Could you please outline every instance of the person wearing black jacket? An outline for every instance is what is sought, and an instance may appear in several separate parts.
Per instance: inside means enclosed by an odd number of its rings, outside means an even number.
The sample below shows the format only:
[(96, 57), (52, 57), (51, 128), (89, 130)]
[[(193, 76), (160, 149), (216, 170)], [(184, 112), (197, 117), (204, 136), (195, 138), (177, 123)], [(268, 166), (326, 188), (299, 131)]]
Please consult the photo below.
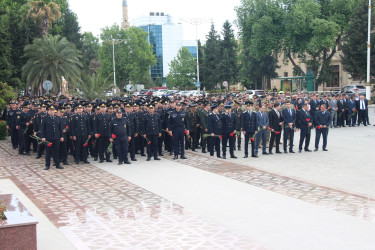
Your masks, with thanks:
[(337, 113), (337, 125), (340, 127), (347, 127), (345, 126), (346, 114), (346, 107), (347, 109), (346, 103), (343, 99), (345, 98), (342, 96), (340, 96), (340, 98), (337, 103), (338, 110)]
[[(130, 128), (131, 134), (128, 136), (131, 136), (131, 140), (129, 140), (129, 146), (128, 150), (130, 153), (130, 157), (132, 161), (137, 161), (137, 159), (135, 157), (135, 141), (136, 137), (138, 137), (137, 131), (138, 131), (135, 112), (134, 114), (132, 111), (132, 108), (130, 104), (126, 104), (125, 107), (125, 112), (123, 115), (127, 120)], [(117, 113), (116, 111), (116, 116), (118, 116)]]
[(311, 152), (308, 147), (309, 147), (312, 126), (314, 123), (314, 121), (311, 115), (308, 110), (308, 106), (309, 106), (306, 102), (303, 106), (302, 111), (301, 109), (298, 114), (299, 126), (300, 130), (301, 128), (299, 147), (299, 153), (303, 152), (302, 151), (303, 143), (305, 142), (304, 150), (307, 152)]
[(256, 156), (255, 151), (255, 141), (254, 136), (257, 132), (257, 122), (256, 113), (252, 111), (252, 107), (253, 103), (250, 101), (244, 102), (246, 106), (247, 104), (247, 111), (242, 112), (241, 123), (241, 131), (243, 131), (245, 137), (244, 144), (245, 142), (245, 147), (244, 158), (248, 158), (248, 151), (249, 139), (251, 142), (251, 157), (257, 158), (259, 156)]
[(77, 104), (76, 108), (77, 112), (76, 114), (71, 116), (70, 121), (71, 128), (70, 130), (72, 138), (74, 142), (75, 150), (75, 164), (79, 164), (80, 158), (86, 164), (91, 163), (87, 161), (87, 152), (86, 147), (88, 146), (88, 142), (86, 146), (86, 141), (91, 138), (91, 129), (90, 118), (86, 115), (83, 114), (83, 108), (82, 104)]
[(112, 144), (114, 142), (118, 155), (119, 161), (118, 165), (122, 165), (123, 163), (127, 164), (131, 164), (128, 160), (128, 143), (132, 140), (131, 133), (131, 127), (129, 124), (128, 120), (124, 117), (123, 117), (121, 109), (116, 110), (116, 118), (111, 119), (110, 127), (109, 131), (110, 131), (111, 136), (109, 140)]
[(294, 109), (293, 110), (292, 105), (289, 101), (286, 103), (286, 107), (282, 112), (282, 116), (284, 120), (284, 137), (283, 139), (284, 153), (288, 153), (287, 149), (288, 141), (288, 137), (289, 139), (289, 153), (296, 153), (293, 151), (294, 137), (294, 129), (296, 128), (297, 116), (298, 112)]
[(7, 116), (7, 128), (10, 132), (11, 140), (13, 148), (14, 149), (16, 149), (18, 146), (18, 129), (17, 131), (16, 126), (17, 116), (22, 112), (16, 107), (16, 103), (15, 101), (11, 101), (10, 103), (10, 107), (11, 107), (8, 112), (6, 118)]
[(281, 137), (281, 133), (283, 121), (283, 118), (280, 112), (280, 108), (281, 108), (279, 103), (275, 103), (273, 109), (268, 113), (269, 121), (269, 126), (271, 130), (271, 136), (269, 144), (269, 154), (273, 154), (272, 150), (275, 139), (276, 139), (276, 152), (277, 154), (281, 154), (279, 147)]
[(318, 151), (320, 138), (321, 134), (323, 137), (323, 151), (328, 151), (326, 148), (327, 144), (328, 128), (332, 122), (332, 118), (329, 111), (325, 109), (327, 108), (324, 103), (321, 106), (321, 110), (316, 113), (315, 118), (316, 131), (315, 146), (315, 150), (313, 151)]
[(150, 161), (152, 156), (154, 157), (154, 160), (160, 160), (160, 158), (158, 158), (158, 137), (161, 137), (162, 128), (161, 127), (161, 120), (159, 114), (155, 111), (155, 107), (152, 103), (149, 106), (149, 112), (144, 115), (143, 124), (143, 132), (144, 130), (143, 138), (146, 140), (147, 144), (147, 161)]
[(224, 107), (226, 112), (221, 115), (222, 125), (223, 123), (222, 143), (223, 159), (226, 159), (227, 143), (229, 139), (229, 145), (230, 157), (233, 158), (237, 158), (234, 154), (235, 139), (237, 131), (236, 129), (237, 125), (237, 118), (231, 111), (231, 105), (225, 105)]
[(110, 152), (106, 152), (109, 145), (109, 141), (110, 135), (109, 130), (110, 122), (112, 119), (112, 115), (106, 112), (107, 107), (103, 102), (100, 106), (100, 113), (94, 117), (92, 121), (93, 127), (93, 132), (97, 141), (98, 150), (99, 156), (99, 163), (103, 163), (104, 161), (104, 154), (106, 157), (106, 162), (113, 162), (110, 158)]

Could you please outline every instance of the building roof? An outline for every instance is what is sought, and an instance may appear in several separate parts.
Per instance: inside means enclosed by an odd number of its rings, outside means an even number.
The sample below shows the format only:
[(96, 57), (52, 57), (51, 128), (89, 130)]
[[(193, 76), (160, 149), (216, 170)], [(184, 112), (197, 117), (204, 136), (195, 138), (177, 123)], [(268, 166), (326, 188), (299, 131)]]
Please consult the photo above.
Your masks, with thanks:
[(122, 5), (122, 7), (128, 7), (127, 0), (123, 0)]

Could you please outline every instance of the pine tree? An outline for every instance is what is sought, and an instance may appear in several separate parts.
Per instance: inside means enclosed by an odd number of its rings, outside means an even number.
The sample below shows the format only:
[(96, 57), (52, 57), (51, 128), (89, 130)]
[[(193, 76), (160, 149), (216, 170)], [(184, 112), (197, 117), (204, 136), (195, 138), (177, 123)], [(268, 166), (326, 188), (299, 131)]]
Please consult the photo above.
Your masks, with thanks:
[[(341, 47), (343, 52), (342, 59), (342, 63), (345, 71), (346, 71), (352, 75), (352, 77), (362, 80), (366, 80), (367, 64), (367, 40), (368, 32), (367, 34), (368, 24), (368, 1), (364, 0), (360, 0), (355, 11), (355, 18), (352, 19), (350, 23)], [(375, 77), (375, 49), (374, 42), (372, 42), (371, 49), (371, 75)], [(374, 41), (375, 37), (375, 33), (371, 33), (371, 41)], [(372, 17), (372, 27), (375, 27), (375, 19)]]

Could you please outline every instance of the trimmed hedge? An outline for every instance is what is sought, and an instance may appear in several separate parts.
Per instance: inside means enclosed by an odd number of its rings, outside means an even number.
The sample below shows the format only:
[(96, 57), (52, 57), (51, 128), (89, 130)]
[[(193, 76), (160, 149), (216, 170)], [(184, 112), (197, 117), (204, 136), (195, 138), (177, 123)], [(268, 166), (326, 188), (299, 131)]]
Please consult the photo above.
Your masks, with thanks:
[(5, 140), (7, 135), (7, 126), (6, 121), (2, 120), (0, 120), (0, 140)]

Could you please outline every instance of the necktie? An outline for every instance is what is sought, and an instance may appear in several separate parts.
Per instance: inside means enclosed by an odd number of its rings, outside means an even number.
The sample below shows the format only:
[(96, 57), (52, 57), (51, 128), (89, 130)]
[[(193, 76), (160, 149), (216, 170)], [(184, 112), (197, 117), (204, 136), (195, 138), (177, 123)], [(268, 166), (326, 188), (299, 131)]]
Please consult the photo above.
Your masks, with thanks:
[(290, 108), (289, 111), (290, 116), (292, 116), (292, 113)]
[(325, 115), (325, 111), (324, 110), (323, 115)]

